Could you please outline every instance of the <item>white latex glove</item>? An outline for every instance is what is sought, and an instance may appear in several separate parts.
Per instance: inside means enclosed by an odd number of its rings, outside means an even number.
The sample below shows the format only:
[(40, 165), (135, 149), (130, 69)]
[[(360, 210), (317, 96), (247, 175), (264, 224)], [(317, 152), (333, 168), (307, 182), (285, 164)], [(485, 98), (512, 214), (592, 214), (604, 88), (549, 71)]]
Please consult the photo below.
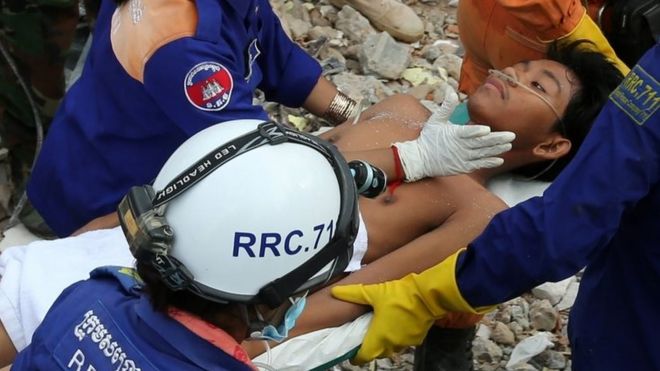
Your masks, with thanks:
[(511, 143), (515, 138), (515, 134), (511, 132), (490, 132), (489, 126), (479, 125), (453, 125), (448, 120), (458, 103), (458, 96), (452, 88), (447, 87), (443, 104), (437, 109), (431, 109), (432, 113), (417, 139), (411, 141), (394, 143), (398, 150), (406, 181), (411, 182), (427, 177), (452, 175), (471, 172), (477, 169), (498, 167), (503, 164), (503, 159), (495, 156), (511, 149)]

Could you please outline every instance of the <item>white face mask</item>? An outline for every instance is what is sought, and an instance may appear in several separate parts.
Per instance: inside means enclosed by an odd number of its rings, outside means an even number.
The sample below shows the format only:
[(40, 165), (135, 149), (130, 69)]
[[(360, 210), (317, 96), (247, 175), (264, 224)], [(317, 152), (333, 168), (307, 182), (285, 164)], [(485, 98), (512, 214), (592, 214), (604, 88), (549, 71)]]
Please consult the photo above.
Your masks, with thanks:
[(251, 334), (250, 339), (270, 340), (278, 342), (281, 342), (288, 337), (289, 331), (295, 327), (296, 320), (301, 314), (306, 304), (306, 294), (295, 299), (289, 298), (292, 304), (290, 308), (287, 310), (281, 323), (276, 327), (271, 324), (266, 325), (261, 331), (256, 331)]

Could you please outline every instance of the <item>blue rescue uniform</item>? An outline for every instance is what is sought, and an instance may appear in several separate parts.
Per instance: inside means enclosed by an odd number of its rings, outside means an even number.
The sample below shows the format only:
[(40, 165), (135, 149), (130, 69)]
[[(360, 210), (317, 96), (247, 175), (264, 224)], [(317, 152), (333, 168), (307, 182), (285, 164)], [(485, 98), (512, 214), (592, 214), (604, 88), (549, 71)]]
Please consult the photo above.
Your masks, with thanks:
[(148, 298), (141, 294), (140, 287), (132, 276), (133, 270), (119, 267), (102, 267), (92, 271), (90, 279), (76, 283), (65, 290), (55, 302), (34, 335), (31, 344), (17, 355), (11, 370), (123, 370), (127, 371), (170, 370), (225, 370), (230, 371), (253, 370), (250, 366), (232, 357), (207, 341), (199, 337), (178, 322), (161, 313), (154, 312)]
[(263, 107), (252, 104), (255, 89), (261, 89), (268, 100), (296, 107), (302, 105), (321, 76), (321, 66), (286, 35), (267, 0), (143, 0), (129, 2), (117, 8), (113, 1), (103, 1), (95, 30), (93, 43), (81, 77), (68, 92), (51, 126), (27, 189), (29, 198), (50, 227), (60, 236), (67, 236), (91, 220), (114, 211), (121, 198), (131, 186), (151, 182), (170, 154), (188, 137), (215, 123), (236, 119), (267, 119)]
[(660, 104), (660, 44), (651, 49), (611, 95), (576, 157), (546, 191), (542, 198), (535, 198), (497, 215), (485, 231), (459, 258), (457, 269), (457, 281), (464, 298), (474, 307), (499, 303), (512, 298), (543, 282), (560, 280), (570, 276), (586, 266), (577, 300), (571, 311), (569, 333), (575, 370), (660, 370), (660, 340), (657, 333), (660, 328), (660, 221), (660, 120), (657, 113)]

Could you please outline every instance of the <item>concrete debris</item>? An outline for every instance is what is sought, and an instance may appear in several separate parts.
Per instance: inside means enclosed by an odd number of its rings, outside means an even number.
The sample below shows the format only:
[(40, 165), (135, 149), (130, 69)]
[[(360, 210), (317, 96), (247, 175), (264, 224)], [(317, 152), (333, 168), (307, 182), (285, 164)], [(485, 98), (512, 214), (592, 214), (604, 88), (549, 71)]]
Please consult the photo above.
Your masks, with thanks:
[(559, 312), (551, 305), (549, 301), (544, 299), (545, 300), (535, 301), (530, 305), (529, 315), (532, 327), (537, 330), (551, 331), (557, 326), (557, 322), (559, 318)]
[(493, 327), (491, 334), (491, 339), (497, 343), (507, 345), (511, 345), (515, 344), (515, 336), (511, 329), (507, 325), (502, 322), (496, 321)]
[(343, 32), (350, 41), (361, 43), (365, 41), (368, 36), (376, 33), (376, 30), (372, 27), (367, 18), (351, 7), (349, 6), (344, 6), (337, 14), (337, 19), (335, 23), (335, 28), (338, 30)]
[(411, 59), (410, 54), (410, 46), (396, 41), (387, 32), (382, 32), (377, 34), (367, 36), (358, 55), (364, 73), (387, 79), (394, 80), (399, 79), (410, 63)]
[(574, 281), (574, 277), (570, 277), (566, 279), (558, 282), (548, 282), (540, 285), (533, 289), (532, 292), (534, 296), (540, 299), (545, 299), (549, 300), (552, 305), (556, 305), (565, 295), (570, 284)]

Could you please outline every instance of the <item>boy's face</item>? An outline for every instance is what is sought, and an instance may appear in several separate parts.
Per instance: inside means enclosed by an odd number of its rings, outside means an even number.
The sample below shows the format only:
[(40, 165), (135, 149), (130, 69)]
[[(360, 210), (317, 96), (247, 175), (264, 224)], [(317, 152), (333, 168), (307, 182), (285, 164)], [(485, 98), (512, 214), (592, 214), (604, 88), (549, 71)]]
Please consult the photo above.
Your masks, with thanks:
[(493, 74), (468, 98), (468, 109), (473, 122), (490, 126), (493, 131), (507, 130), (515, 132), (517, 136), (513, 147), (524, 148), (531, 148), (551, 134), (554, 125), (558, 119), (557, 114), (563, 116), (570, 100), (577, 87), (577, 82), (573, 75), (568, 68), (557, 62), (549, 60), (538, 60), (527, 62), (522, 62), (501, 71), (506, 74), (514, 77), (520, 83), (535, 91), (540, 97), (525, 89), (509, 82)]

